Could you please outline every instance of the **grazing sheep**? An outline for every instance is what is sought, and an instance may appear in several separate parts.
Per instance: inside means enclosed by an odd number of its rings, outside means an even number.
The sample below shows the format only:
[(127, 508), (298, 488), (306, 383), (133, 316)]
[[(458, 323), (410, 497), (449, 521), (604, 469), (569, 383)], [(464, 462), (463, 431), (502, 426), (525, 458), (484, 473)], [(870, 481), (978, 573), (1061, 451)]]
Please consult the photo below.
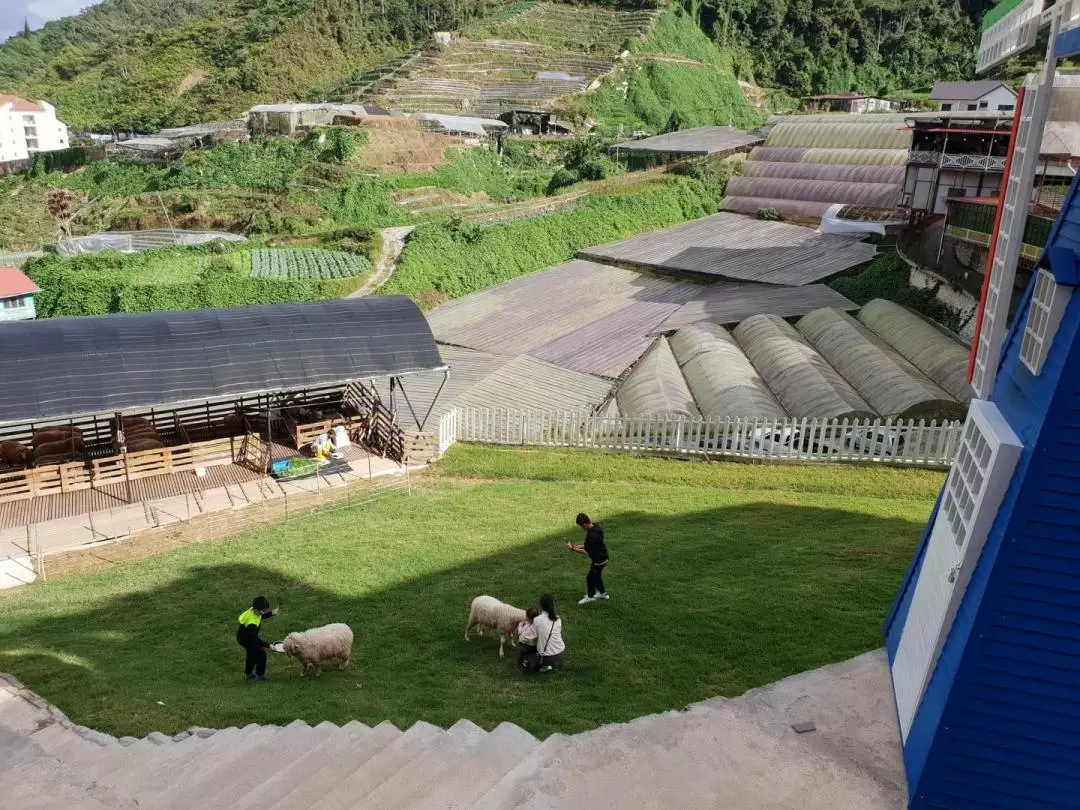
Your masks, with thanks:
[(61, 426), (41, 429), (35, 432), (31, 441), (31, 445), (36, 448), (40, 445), (58, 442), (68, 440), (78, 441), (81, 448), (82, 440), (82, 431), (78, 428), (72, 427)]
[(500, 636), (499, 656), (504, 658), (504, 644), (508, 636), (513, 644), (517, 627), (525, 618), (525, 611), (502, 602), (490, 596), (477, 596), (472, 602), (465, 634), (465, 640), (469, 641), (469, 632), (475, 627), (479, 627), (478, 634), (482, 635), (482, 627), (488, 627), (497, 631)]
[(301, 664), (301, 677), (305, 674), (309, 666), (314, 667), (316, 678), (321, 674), (320, 664), (326, 661), (337, 659), (341, 660), (340, 668), (344, 669), (350, 662), (353, 639), (353, 633), (347, 624), (335, 623), (304, 631), (287, 634), (283, 642), (284, 651), (290, 658), (294, 658)]
[(15, 441), (2, 441), (0, 444), (0, 459), (13, 468), (27, 468), (31, 466), (34, 458), (33, 451), (20, 443)]

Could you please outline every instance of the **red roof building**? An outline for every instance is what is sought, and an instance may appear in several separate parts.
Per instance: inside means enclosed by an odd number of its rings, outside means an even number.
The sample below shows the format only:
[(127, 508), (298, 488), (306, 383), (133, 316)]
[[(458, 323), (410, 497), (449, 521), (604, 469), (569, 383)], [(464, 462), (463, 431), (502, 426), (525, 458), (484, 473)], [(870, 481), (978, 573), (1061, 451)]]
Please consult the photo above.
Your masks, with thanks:
[(41, 292), (37, 284), (18, 268), (14, 267), (0, 267), (0, 321), (32, 319), (36, 317), (36, 307), (34, 299), (34, 295)]

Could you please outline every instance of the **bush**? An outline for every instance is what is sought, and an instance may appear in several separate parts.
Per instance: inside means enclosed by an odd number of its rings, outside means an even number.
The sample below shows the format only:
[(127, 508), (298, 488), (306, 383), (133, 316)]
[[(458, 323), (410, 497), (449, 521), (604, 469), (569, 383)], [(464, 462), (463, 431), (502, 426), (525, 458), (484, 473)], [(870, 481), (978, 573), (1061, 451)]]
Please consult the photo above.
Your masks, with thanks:
[(670, 182), (629, 193), (590, 197), (576, 206), (553, 214), (487, 226), (426, 223), (418, 226), (406, 244), (396, 272), (380, 292), (387, 294), (408, 294), (423, 305), (461, 296), (571, 258), (580, 249), (713, 213), (716, 206), (703, 185), (685, 178), (671, 178)]

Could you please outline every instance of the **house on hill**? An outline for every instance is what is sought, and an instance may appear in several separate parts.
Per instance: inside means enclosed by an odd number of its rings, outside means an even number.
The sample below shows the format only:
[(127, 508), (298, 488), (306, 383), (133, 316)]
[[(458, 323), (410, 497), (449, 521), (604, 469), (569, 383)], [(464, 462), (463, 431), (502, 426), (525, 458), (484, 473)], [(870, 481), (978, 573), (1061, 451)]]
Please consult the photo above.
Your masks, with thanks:
[(67, 125), (57, 119), (55, 107), (43, 101), (32, 102), (13, 95), (0, 95), (0, 162), (25, 160), (37, 152), (62, 150), (69, 148), (69, 137)]
[(804, 97), (800, 100), (804, 111), (820, 113), (842, 113), (861, 114), (875, 112), (893, 112), (898, 105), (887, 99), (865, 95), (854, 91), (844, 93), (816, 95)]
[(41, 291), (37, 285), (17, 267), (0, 267), (0, 321), (28, 320), (36, 317), (35, 301), (34, 296)]
[(981, 80), (977, 81), (937, 82), (931, 90), (930, 99), (940, 105), (941, 111), (1010, 111), (1015, 110), (1017, 95), (1001, 81), (993, 80)]

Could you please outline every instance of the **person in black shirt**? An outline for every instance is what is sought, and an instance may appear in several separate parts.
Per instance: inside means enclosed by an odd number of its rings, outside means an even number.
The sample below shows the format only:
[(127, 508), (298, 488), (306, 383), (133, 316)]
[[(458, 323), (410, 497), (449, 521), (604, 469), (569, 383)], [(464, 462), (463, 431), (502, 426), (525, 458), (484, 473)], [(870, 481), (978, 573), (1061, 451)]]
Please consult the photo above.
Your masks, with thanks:
[(578, 513), (576, 520), (577, 525), (585, 531), (585, 541), (583, 545), (576, 546), (569, 542), (566, 545), (568, 549), (574, 552), (587, 555), (591, 563), (589, 571), (586, 577), (587, 595), (580, 600), (577, 604), (586, 604), (593, 601), (610, 598), (603, 581), (603, 572), (609, 560), (609, 556), (604, 540), (604, 533), (600, 525), (593, 523), (586, 513)]
[(277, 609), (271, 609), (269, 600), (260, 595), (253, 600), (252, 607), (244, 611), (238, 618), (237, 641), (244, 649), (246, 654), (245, 667), (245, 674), (248, 681), (265, 681), (269, 680), (265, 673), (267, 657), (266, 652), (270, 645), (260, 637), (260, 628), (263, 620), (277, 614)]

